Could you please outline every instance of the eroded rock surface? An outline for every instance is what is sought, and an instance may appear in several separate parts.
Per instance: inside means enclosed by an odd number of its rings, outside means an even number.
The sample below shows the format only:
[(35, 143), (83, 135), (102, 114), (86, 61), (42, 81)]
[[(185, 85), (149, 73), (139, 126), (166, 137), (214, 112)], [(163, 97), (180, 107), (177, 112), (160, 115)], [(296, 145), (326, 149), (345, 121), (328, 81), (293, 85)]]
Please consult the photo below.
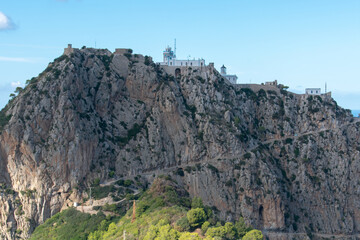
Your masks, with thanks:
[(170, 174), (194, 196), (200, 196), (206, 204), (215, 206), (223, 220), (234, 220), (241, 215), (255, 227), (268, 232), (270, 238), (275, 239), (285, 236), (302, 237), (316, 234), (343, 235), (356, 235), (360, 228), (360, 166), (359, 123), (345, 110), (338, 106), (334, 100), (326, 96), (304, 96), (269, 87), (256, 91), (229, 84), (213, 67), (191, 68), (182, 68), (178, 78), (169, 73), (175, 69), (163, 69), (151, 62), (151, 58), (130, 54), (114, 54), (106, 50), (84, 49), (74, 51), (58, 58), (42, 73), (30, 81), (28, 86), (2, 110), (9, 119), (0, 136), (0, 180), (2, 188), (0, 198), (0, 221), (1, 239), (28, 238), (36, 226), (58, 212), (72, 201), (78, 201), (87, 196), (85, 190), (96, 177), (106, 181), (111, 171), (115, 172), (115, 178), (140, 175), (151, 179), (160, 174)]

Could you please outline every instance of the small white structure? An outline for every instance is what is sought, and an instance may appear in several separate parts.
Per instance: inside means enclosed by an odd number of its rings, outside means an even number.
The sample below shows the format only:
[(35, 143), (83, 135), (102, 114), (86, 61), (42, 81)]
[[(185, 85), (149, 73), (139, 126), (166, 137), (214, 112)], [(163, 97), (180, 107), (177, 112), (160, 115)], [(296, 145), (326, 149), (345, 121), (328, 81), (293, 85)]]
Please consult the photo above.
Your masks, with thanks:
[(78, 207), (78, 203), (76, 202), (74, 202), (73, 205), (74, 207)]
[(306, 88), (305, 91), (306, 94), (309, 95), (321, 95), (321, 88)]
[(238, 83), (237, 82), (238, 77), (235, 75), (228, 75), (226, 72), (226, 67), (223, 65), (221, 68), (221, 75), (225, 77), (229, 82), (230, 80), (230, 83), (234, 84)]
[(196, 60), (195, 59), (191, 60), (180, 60), (176, 59), (176, 53), (173, 52), (175, 51), (172, 51), (171, 47), (167, 47), (163, 53), (163, 62), (158, 63), (161, 65), (170, 66), (185, 66), (183, 67), (190, 66), (188, 67), (195, 66), (200, 67), (205, 66), (205, 61), (204, 59), (200, 59)]

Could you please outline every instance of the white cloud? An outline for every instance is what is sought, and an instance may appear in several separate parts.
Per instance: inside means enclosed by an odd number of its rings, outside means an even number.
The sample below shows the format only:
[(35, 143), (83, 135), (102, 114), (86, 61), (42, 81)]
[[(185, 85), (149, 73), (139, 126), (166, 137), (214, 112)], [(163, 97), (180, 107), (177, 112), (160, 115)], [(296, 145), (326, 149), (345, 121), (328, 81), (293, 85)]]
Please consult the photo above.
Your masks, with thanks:
[(18, 87), (22, 85), (20, 82), (21, 81), (16, 81), (18, 82), (11, 82), (11, 86), (14, 87)]
[(23, 58), (6, 57), (1, 56), (0, 57), (0, 61), (11, 62), (34, 62), (31, 59)]
[(5, 13), (0, 12), (0, 31), (3, 30), (7, 30), (14, 29), (15, 27), (15, 25), (9, 17), (4, 14)]

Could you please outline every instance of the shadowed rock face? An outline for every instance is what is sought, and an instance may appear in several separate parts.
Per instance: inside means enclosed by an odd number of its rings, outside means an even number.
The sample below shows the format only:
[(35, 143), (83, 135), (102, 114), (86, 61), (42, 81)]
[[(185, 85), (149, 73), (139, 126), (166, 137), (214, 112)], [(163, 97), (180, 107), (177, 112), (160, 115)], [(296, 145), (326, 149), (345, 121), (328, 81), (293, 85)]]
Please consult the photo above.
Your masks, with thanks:
[(158, 174), (170, 174), (194, 196), (200, 196), (206, 204), (217, 207), (220, 218), (226, 220), (234, 220), (241, 215), (254, 226), (268, 232), (270, 237), (276, 239), (290, 232), (301, 233), (292, 237), (314, 234), (356, 234), (360, 228), (360, 198), (359, 123), (354, 120), (349, 112), (337, 106), (336, 102), (326, 97), (310, 97), (269, 88), (255, 92), (231, 85), (212, 67), (194, 68), (181, 68), (181, 74), (176, 78), (166, 73), (173, 71), (168, 69), (163, 70), (141, 55), (113, 54), (107, 50), (83, 49), (73, 49), (73, 53), (62, 56), (49, 65), (47, 69), (37, 77), (32, 79), (26, 88), (8, 104), (3, 112), (12, 116), (0, 135), (0, 180), (2, 188), (0, 197), (1, 239), (27, 238), (36, 226), (70, 204), (87, 196), (85, 189), (96, 178), (106, 181), (110, 171), (115, 171), (115, 177), (143, 175), (150, 181)]

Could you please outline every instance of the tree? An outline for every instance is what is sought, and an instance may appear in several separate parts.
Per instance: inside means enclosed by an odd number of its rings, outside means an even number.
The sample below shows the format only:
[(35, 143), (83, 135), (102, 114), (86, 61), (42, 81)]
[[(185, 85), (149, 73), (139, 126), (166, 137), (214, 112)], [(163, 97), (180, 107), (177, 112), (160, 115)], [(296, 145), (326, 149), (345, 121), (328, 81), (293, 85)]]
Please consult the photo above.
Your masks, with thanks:
[(224, 226), (224, 227), (226, 234), (226, 238), (229, 239), (235, 239), (237, 234), (236, 230), (233, 224), (234, 223), (228, 222), (226, 222)]
[(96, 178), (93, 183), (92, 185), (94, 186), (92, 187), (96, 187), (100, 185), (100, 179), (98, 178)]
[(146, 234), (144, 238), (144, 240), (154, 240), (158, 234), (159, 230), (157, 226), (151, 225)]
[(24, 90), (23, 89), (22, 87), (18, 87), (15, 89), (15, 93), (20, 93)]
[(187, 218), (188, 217), (184, 217), (182, 218), (181, 218), (176, 222), (175, 229), (181, 232), (188, 231), (190, 230), (190, 227), (189, 222)]
[(194, 208), (196, 209), (192, 209), (187, 212), (187, 218), (191, 227), (197, 227), (201, 225), (206, 219), (206, 214), (203, 208)]
[(159, 229), (159, 231), (157, 237), (156, 236), (155, 240), (171, 240), (178, 239), (179, 235), (179, 232), (174, 229), (173, 230), (169, 224), (166, 225), (162, 226)]
[(217, 227), (213, 227), (209, 228), (208, 229), (206, 233), (206, 237), (214, 238), (217, 237), (221, 238), (225, 238), (226, 234), (225, 227), (221, 226)]
[(242, 217), (241, 216), (237, 222), (236, 222), (234, 226), (238, 234), (238, 237), (241, 238), (248, 232), (252, 230), (252, 228), (247, 226)]
[(211, 224), (207, 221), (206, 221), (202, 224), (201, 229), (203, 234), (205, 234), (208, 229), (210, 225)]
[(195, 209), (193, 208), (204, 208), (204, 206), (201, 198), (199, 197), (195, 197), (192, 199), (191, 208)]
[(102, 239), (107, 239), (111, 237), (112, 236), (114, 236), (117, 232), (118, 227), (117, 227), (115, 223), (111, 223), (108, 228), (107, 232), (105, 232), (105, 233), (102, 237), (104, 238)]
[(243, 236), (242, 240), (262, 240), (264, 239), (263, 235), (261, 231), (254, 229), (256, 230), (251, 230), (250, 232), (246, 233), (244, 237)]
[(223, 226), (221, 226), (209, 228), (208, 229), (206, 232), (206, 236), (209, 237), (215, 238), (217, 237), (223, 239), (228, 239), (230, 240), (237, 239), (237, 233), (235, 228), (233, 224), (229, 222), (228, 222)]
[(102, 234), (105, 232), (101, 231), (96, 231), (91, 233), (90, 233), (88, 237), (88, 240), (100, 240), (102, 236)]
[(194, 233), (184, 232), (186, 233), (182, 233), (180, 236), (179, 240), (200, 240), (203, 239), (199, 237), (198, 233)]

